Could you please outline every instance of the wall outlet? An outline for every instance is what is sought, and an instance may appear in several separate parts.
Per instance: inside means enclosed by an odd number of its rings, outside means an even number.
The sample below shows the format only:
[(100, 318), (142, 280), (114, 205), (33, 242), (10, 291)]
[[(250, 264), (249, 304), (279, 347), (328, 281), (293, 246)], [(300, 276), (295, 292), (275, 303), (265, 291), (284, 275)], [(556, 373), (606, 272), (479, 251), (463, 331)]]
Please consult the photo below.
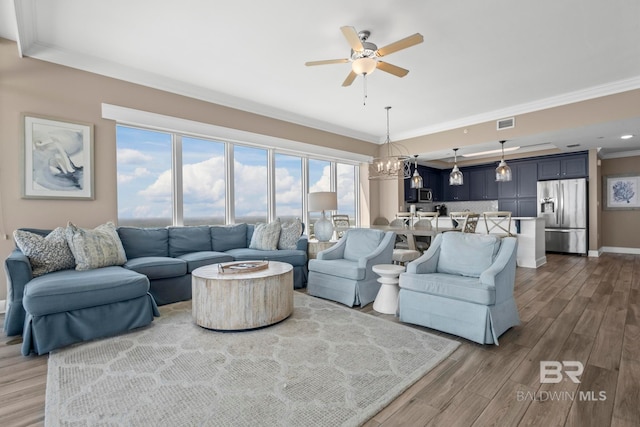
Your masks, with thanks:
[(3, 240), (8, 240), (9, 238), (7, 234), (2, 234), (1, 237)]

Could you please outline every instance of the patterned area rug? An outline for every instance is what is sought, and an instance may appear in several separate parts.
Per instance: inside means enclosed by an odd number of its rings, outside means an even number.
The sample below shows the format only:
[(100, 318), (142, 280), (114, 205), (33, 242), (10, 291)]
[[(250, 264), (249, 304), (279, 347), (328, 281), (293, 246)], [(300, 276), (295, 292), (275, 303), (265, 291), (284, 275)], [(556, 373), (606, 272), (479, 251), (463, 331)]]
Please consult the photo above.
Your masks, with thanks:
[(215, 332), (198, 327), (192, 322), (190, 301), (160, 307), (162, 315), (149, 326), (121, 336), (80, 344), (52, 352), (49, 356), (45, 416), (46, 426), (328, 426), (352, 426), (364, 423), (455, 350), (460, 343), (299, 293), (295, 293), (294, 314), (283, 322), (263, 329), (243, 332)]

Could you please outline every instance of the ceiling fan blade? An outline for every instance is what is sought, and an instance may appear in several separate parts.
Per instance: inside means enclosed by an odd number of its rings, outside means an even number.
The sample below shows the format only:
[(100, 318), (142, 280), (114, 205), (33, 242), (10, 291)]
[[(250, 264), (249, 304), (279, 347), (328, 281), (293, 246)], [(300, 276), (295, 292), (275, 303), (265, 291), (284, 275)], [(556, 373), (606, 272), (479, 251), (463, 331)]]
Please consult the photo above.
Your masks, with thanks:
[(381, 57), (395, 52), (415, 45), (424, 42), (424, 37), (419, 33), (410, 36), (390, 44), (381, 48), (377, 50), (377, 55)]
[(378, 61), (376, 67), (381, 70), (394, 75), (398, 77), (403, 77), (407, 75), (409, 71), (409, 70), (396, 66), (386, 62), (380, 61)]
[(358, 75), (354, 72), (352, 71), (351, 70), (349, 74), (343, 83), (342, 86), (345, 87), (350, 86), (353, 82), (357, 76)]
[(363, 52), (364, 48), (360, 39), (357, 32), (354, 27), (348, 26), (342, 26), (341, 30), (351, 47), (353, 51), (358, 52)]
[(306, 62), (305, 65), (308, 66), (324, 65), (328, 64), (332, 64), (345, 63), (350, 61), (347, 59), (333, 59), (331, 60), (323, 60)]

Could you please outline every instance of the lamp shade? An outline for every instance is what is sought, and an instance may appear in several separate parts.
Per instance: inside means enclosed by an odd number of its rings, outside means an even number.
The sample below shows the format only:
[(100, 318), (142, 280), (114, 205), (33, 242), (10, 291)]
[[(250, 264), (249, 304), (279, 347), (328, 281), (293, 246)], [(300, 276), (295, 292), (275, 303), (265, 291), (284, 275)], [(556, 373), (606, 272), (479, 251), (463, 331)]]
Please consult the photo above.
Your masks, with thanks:
[(311, 211), (337, 210), (337, 192), (315, 192), (313, 193), (309, 193), (308, 198), (308, 210)]

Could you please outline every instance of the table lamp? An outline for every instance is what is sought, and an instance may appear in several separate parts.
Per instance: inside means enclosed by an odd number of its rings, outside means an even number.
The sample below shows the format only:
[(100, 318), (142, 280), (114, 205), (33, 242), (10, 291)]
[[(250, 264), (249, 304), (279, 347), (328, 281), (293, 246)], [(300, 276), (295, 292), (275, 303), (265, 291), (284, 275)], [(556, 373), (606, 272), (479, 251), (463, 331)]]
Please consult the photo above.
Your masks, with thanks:
[(321, 211), (323, 216), (314, 223), (314, 233), (317, 240), (323, 242), (329, 241), (333, 234), (333, 225), (331, 221), (325, 217), (325, 210), (337, 210), (337, 192), (315, 192), (308, 194), (308, 211)]

